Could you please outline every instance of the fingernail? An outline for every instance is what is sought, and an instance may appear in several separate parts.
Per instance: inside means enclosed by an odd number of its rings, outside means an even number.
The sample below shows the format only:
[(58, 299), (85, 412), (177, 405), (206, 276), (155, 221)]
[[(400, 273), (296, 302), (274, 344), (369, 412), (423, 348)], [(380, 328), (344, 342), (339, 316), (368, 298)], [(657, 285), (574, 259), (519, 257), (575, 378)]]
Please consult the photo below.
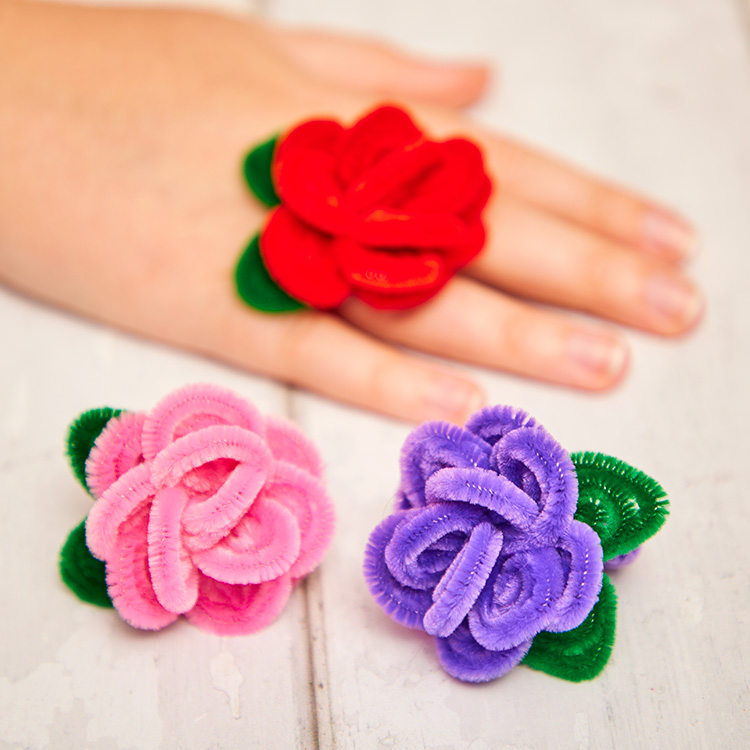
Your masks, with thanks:
[(670, 332), (682, 330), (697, 320), (702, 310), (703, 304), (702, 296), (688, 279), (670, 274), (663, 273), (652, 276), (647, 285), (647, 300), (653, 312), (660, 321), (668, 324)]
[(475, 384), (460, 378), (444, 374), (440, 374), (434, 378), (425, 396), (425, 403), (428, 419), (443, 419), (462, 424), (475, 411), (481, 407), (484, 401), (483, 393)]
[(686, 223), (680, 219), (658, 210), (654, 210), (646, 215), (643, 226), (644, 236), (648, 245), (672, 250), (680, 257), (686, 258), (694, 255), (697, 244), (697, 236), (694, 230)]
[(611, 334), (592, 331), (578, 330), (569, 339), (569, 354), (580, 370), (584, 371), (586, 379), (593, 385), (605, 386), (614, 381), (624, 368), (627, 357), (627, 349), (623, 341)]

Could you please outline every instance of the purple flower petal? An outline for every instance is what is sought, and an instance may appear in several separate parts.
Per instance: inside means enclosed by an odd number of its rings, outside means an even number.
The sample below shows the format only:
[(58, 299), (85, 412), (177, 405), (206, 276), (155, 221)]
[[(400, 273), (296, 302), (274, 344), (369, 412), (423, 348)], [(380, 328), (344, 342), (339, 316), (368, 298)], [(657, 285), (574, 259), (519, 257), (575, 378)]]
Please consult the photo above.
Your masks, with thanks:
[(513, 430), (524, 427), (536, 427), (536, 420), (523, 410), (503, 405), (487, 406), (472, 415), (466, 424), (466, 430), (475, 434), (490, 445), (494, 445), (498, 440)]
[(507, 650), (531, 639), (546, 627), (556, 612), (554, 602), (563, 593), (564, 579), (560, 558), (555, 548), (538, 548), (517, 553), (498, 564), (468, 618), (468, 623), (472, 634), (479, 644), (491, 650)]
[(487, 520), (487, 514), (483, 509), (456, 503), (443, 503), (402, 512), (397, 515), (404, 519), (393, 532), (385, 548), (384, 557), (390, 573), (401, 585), (414, 589), (430, 590), (436, 586), (470, 535), (475, 526)]
[(371, 593), (383, 610), (395, 621), (407, 627), (422, 629), (423, 616), (432, 605), (432, 600), (430, 592), (402, 586), (391, 574), (385, 562), (385, 549), (395, 530), (399, 526), (410, 511), (405, 511), (388, 517), (371, 533), (365, 553), (364, 570), (365, 578)]
[(494, 529), (490, 523), (484, 522), (474, 528), (470, 537), (442, 578), (433, 592), (432, 597), (435, 603), (425, 615), (423, 622), (425, 631), (432, 635), (446, 637), (452, 633), (464, 619), (476, 602), (494, 566), (502, 547), (502, 533)]
[(598, 535), (587, 525), (578, 521), (573, 521), (566, 533), (556, 544), (566, 567), (569, 567), (564, 591), (555, 605), (555, 616), (545, 629), (554, 632), (563, 632), (578, 627), (585, 619), (598, 599), (602, 584), (603, 570), (602, 549)]
[(529, 492), (531, 498), (538, 494), (539, 514), (529, 530), (529, 540), (539, 546), (553, 542), (563, 534), (572, 520), (577, 504), (578, 492), (576, 472), (568, 453), (542, 428), (538, 426), (533, 428), (525, 427), (514, 430), (497, 442), (493, 448), (491, 461), (496, 464), (500, 473), (516, 483), (538, 486), (538, 491)]
[(607, 571), (616, 570), (633, 562), (640, 553), (642, 547), (638, 547), (625, 554), (619, 555), (609, 559), (604, 562), (604, 570)]
[(514, 648), (503, 651), (492, 651), (484, 648), (473, 638), (467, 625), (463, 622), (448, 638), (437, 638), (437, 650), (441, 664), (447, 673), (460, 680), (477, 683), (491, 681), (504, 675), (521, 662), (531, 645), (530, 640)]
[(425, 495), (429, 503), (452, 501), (462, 502), (487, 508), (517, 527), (524, 530), (530, 527), (539, 514), (539, 508), (532, 498), (507, 479), (490, 470), (480, 469), (446, 468), (434, 473), (426, 483)]
[(473, 467), (488, 468), (490, 448), (484, 441), (460, 427), (444, 422), (427, 422), (416, 429), (407, 437), (401, 452), (401, 466), (400, 507), (420, 507), (426, 504), (424, 492), (425, 483), (434, 472), (446, 467)]

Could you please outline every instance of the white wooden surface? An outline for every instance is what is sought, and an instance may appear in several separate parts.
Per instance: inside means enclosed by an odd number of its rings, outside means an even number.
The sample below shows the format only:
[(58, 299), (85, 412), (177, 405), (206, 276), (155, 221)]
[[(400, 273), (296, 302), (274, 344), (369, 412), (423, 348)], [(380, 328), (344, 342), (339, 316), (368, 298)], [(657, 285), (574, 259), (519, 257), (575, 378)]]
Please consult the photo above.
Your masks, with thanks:
[[(447, 678), (437, 666), (430, 639), (392, 624), (369, 599), (359, 568), (369, 530), (388, 512), (397, 479), (397, 455), (407, 427), (71, 318), (0, 289), (0, 492), (2, 637), (0, 641), (0, 748), (108, 749), (312, 748), (468, 748), (740, 748), (750, 746), (750, 573), (748, 492), (750, 335), (750, 8), (735, 0), (413, 0), (269, 0), (258, 5), (271, 19), (372, 32), (419, 51), (445, 55), (479, 55), (503, 68), (502, 82), (476, 113), (482, 120), (682, 207), (702, 229), (703, 247), (694, 269), (708, 292), (709, 312), (697, 335), (669, 344), (634, 334), (634, 369), (622, 389), (596, 398), (486, 372), (478, 373), (494, 401), (517, 404), (534, 413), (568, 448), (601, 450), (620, 456), (658, 478), (671, 494), (672, 514), (662, 533), (648, 545), (637, 564), (615, 576), (620, 604), (617, 641), (611, 662), (599, 679), (575, 686), (522, 667), (489, 686), (467, 686)], [(79, 411), (100, 404), (145, 409), (171, 388), (196, 380), (214, 381), (240, 390), (266, 411), (294, 417), (323, 451), (340, 522), (333, 547), (321, 568), (295, 594), (281, 618), (261, 635), (218, 639), (181, 622), (157, 635), (132, 632), (110, 613), (79, 603), (58, 581), (55, 562), (61, 542), (87, 511), (88, 501), (72, 479), (61, 452), (66, 425)]]

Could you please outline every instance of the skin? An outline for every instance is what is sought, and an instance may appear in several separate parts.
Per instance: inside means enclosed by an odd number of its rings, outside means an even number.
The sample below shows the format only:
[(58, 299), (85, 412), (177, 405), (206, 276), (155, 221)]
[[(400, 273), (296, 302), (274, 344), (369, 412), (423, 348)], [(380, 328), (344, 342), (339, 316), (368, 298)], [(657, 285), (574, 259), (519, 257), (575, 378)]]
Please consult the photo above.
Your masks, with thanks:
[[(414, 422), (435, 417), (459, 422), (482, 403), (481, 390), (470, 378), (410, 353), (416, 350), (582, 389), (601, 390), (617, 384), (627, 368), (628, 352), (621, 325), (673, 337), (694, 327), (702, 311), (701, 294), (681, 267), (694, 246), (694, 231), (673, 211), (475, 125), (460, 110), (483, 94), (489, 73), (483, 66), (443, 64), (414, 59), (366, 40), (266, 26), (255, 20), (180, 10), (98, 8), (0, 0), (0, 281), (37, 298), (123, 330), (196, 352), (354, 404)], [(384, 100), (401, 102), (434, 138), (465, 134), (483, 145), (490, 174), (501, 184), (487, 207), (488, 245), (478, 259), (429, 303), (408, 312), (377, 312), (352, 299), (335, 314), (313, 311), (273, 317), (243, 307), (232, 291), (232, 269), (247, 240), (264, 218), (239, 176), (239, 159), (249, 146), (310, 116), (324, 114), (349, 123)]]

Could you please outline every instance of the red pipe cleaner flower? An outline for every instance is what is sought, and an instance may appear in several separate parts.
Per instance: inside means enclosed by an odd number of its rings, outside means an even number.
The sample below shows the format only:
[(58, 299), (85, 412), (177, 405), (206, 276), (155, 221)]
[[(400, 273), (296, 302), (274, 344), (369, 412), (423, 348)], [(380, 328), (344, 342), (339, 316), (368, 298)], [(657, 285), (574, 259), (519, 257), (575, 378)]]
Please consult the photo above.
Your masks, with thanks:
[(238, 265), (236, 279), (239, 293), (249, 305), (268, 311), (297, 309), (303, 305), (324, 309), (335, 308), (352, 295), (377, 309), (406, 309), (421, 304), (436, 294), (458, 270), (475, 258), (486, 241), (481, 215), (492, 190), (479, 147), (466, 139), (454, 138), (441, 142), (430, 140), (401, 108), (381, 106), (347, 128), (332, 120), (311, 120), (250, 152), (245, 163), (245, 177), (258, 198), (274, 206), (260, 235), (252, 240)]

